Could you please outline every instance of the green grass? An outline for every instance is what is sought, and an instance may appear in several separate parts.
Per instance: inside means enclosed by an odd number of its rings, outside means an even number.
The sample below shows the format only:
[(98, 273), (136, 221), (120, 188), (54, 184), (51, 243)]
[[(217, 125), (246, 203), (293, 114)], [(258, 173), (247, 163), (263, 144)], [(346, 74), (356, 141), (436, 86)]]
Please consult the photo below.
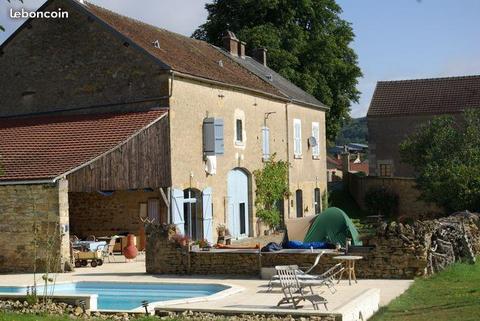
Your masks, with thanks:
[(416, 279), (412, 286), (403, 294), (399, 297), (391, 302), (388, 306), (381, 309), (371, 320), (374, 321), (443, 321), (476, 321), (480, 320), (480, 264), (473, 265), (463, 264), (455, 264), (455, 265), (429, 278)]
[(342, 188), (337, 190), (332, 190), (329, 194), (329, 207), (336, 207), (341, 209), (351, 218), (356, 219), (360, 219), (365, 217), (368, 215), (366, 211), (361, 210), (355, 201), (351, 196), (349, 192)]

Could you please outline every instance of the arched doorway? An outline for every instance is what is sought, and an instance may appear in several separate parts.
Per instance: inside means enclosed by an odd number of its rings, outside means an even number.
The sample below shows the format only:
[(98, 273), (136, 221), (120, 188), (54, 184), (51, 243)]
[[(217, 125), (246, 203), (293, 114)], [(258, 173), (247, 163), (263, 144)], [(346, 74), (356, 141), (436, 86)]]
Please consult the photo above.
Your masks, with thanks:
[(227, 185), (228, 215), (228, 226), (232, 237), (237, 238), (247, 237), (250, 233), (249, 186), (249, 179), (247, 174), (241, 169), (233, 169), (228, 174)]
[(195, 189), (189, 189), (184, 190), (183, 208), (184, 222), (185, 235), (194, 240), (199, 240), (203, 239), (203, 224), (202, 205), (202, 201), (201, 192)]

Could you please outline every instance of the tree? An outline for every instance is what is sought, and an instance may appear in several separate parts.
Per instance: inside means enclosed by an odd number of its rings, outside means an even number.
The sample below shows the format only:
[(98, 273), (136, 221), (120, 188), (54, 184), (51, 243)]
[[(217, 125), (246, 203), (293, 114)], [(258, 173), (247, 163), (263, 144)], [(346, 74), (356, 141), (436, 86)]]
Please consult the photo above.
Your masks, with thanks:
[(289, 163), (284, 161), (277, 161), (275, 155), (272, 155), (268, 161), (266, 161), (263, 168), (253, 172), (255, 178), (256, 188), (256, 195), (255, 204), (257, 212), (256, 215), (272, 228), (277, 227), (280, 223), (281, 219), (279, 210), (277, 208), (277, 202), (283, 202), (284, 198), (289, 195), (288, 178), (288, 173)]
[(359, 92), (356, 88), (357, 80), (362, 74), (357, 62), (357, 55), (349, 46), (355, 37), (350, 24), (340, 18), (341, 7), (333, 0), (216, 0), (212, 3), (205, 6), (209, 14), (206, 22), (194, 32), (193, 37), (221, 46), (223, 37), (227, 29), (236, 33), (240, 40), (247, 42), (247, 53), (256, 47), (266, 47), (268, 51), (268, 63), (270, 67), (318, 99), (331, 108), (327, 115), (327, 137), (333, 141), (345, 120), (349, 120), (350, 102), (358, 102)]
[(416, 172), (416, 179), (417, 185), (421, 192), (422, 199), (436, 203), (449, 212), (463, 210), (480, 211), (480, 129), (478, 125), (480, 121), (480, 110), (467, 110), (459, 120), (451, 116), (443, 116), (437, 117), (422, 126), (405, 140), (400, 146), (400, 152), (402, 161), (413, 166)]

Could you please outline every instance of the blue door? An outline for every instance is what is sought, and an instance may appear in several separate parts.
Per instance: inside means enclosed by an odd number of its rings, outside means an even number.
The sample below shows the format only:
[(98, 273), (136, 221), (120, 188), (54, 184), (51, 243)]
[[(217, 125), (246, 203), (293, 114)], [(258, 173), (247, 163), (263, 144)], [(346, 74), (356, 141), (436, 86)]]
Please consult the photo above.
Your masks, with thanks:
[(235, 169), (230, 171), (228, 175), (227, 198), (228, 224), (230, 232), (234, 238), (240, 238), (249, 236), (249, 212), (248, 181), (248, 177), (246, 173), (239, 169)]

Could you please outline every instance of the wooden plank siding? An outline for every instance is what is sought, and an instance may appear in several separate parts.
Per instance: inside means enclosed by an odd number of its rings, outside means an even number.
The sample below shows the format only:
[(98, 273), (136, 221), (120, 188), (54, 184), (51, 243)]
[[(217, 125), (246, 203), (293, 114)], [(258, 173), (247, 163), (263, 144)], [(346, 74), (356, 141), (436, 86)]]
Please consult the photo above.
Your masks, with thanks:
[(99, 190), (106, 191), (150, 188), (154, 189), (171, 186), (171, 164), (169, 137), (169, 123), (167, 115), (155, 123), (109, 153), (96, 160), (92, 163), (74, 172), (67, 176), (70, 192), (91, 192)]

